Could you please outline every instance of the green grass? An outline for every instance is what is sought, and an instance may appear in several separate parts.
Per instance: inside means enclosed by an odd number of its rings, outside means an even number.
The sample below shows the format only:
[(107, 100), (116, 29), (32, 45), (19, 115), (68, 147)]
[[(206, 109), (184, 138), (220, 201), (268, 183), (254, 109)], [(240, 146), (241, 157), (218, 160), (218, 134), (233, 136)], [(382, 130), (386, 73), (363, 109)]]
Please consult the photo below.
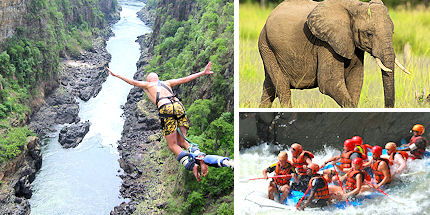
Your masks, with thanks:
[[(430, 10), (426, 10), (419, 8), (412, 10), (407, 10), (403, 8), (390, 9), (390, 14), (395, 26), (395, 32), (393, 36), (393, 40), (397, 58), (403, 63), (403, 47), (408, 41), (411, 47), (411, 56), (410, 61), (404, 64), (412, 74), (408, 76), (396, 67), (395, 79), (396, 101), (395, 108), (430, 108), (430, 102), (422, 102), (416, 98), (416, 94), (423, 96), (423, 91), (430, 92), (430, 79), (429, 75), (430, 67), (430, 39), (427, 38), (430, 33)], [(262, 87), (264, 79), (264, 71), (262, 61), (259, 54), (257, 44), (259, 34), (265, 22), (273, 7), (274, 6), (263, 9), (255, 4), (240, 4), (239, 11), (239, 33), (240, 37), (239, 50), (239, 107), (244, 108), (255, 108), (259, 105), (262, 92)], [(373, 58), (366, 54), (365, 59), (365, 70), (363, 86), (358, 107), (361, 108), (384, 108), (384, 100), (381, 73)], [(295, 108), (338, 108), (337, 103), (330, 97), (324, 95), (319, 92), (318, 88), (313, 89), (301, 90), (292, 90), (292, 106)], [(276, 99), (272, 107), (280, 107), (278, 99)]]

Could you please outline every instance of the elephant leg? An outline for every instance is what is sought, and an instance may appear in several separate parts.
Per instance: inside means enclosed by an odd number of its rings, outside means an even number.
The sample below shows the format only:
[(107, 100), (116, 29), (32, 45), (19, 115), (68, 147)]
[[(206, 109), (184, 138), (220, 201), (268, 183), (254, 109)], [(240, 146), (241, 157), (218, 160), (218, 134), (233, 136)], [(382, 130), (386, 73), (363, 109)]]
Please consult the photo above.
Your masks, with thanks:
[(269, 75), (266, 71), (266, 68), (265, 70), (265, 79), (263, 85), (263, 93), (261, 98), (260, 107), (261, 108), (270, 108), (276, 96), (275, 95), (275, 88)]
[(364, 74), (363, 65), (364, 52), (360, 50), (358, 50), (351, 60), (351, 62), (350, 66), (346, 69), (345, 78), (346, 86), (349, 93), (352, 99), (353, 107), (357, 107), (359, 101), (363, 83), (363, 78)]
[(331, 97), (342, 107), (354, 107), (354, 105), (351, 97), (346, 86), (345, 79), (344, 63), (341, 58), (335, 58), (331, 52), (324, 47), (318, 55), (318, 84), (320, 92), (327, 95)]
[(269, 45), (267, 40), (266, 30), (264, 26), (260, 35), (258, 43), (260, 54), (263, 61), (265, 72), (265, 80), (263, 86), (263, 93), (261, 99), (260, 107), (271, 107), (273, 101), (277, 95), (280, 99), (281, 105), (283, 107), (291, 107), (291, 103), (290, 98), (291, 98), (290, 85), (287, 76), (282, 72), (275, 54)]

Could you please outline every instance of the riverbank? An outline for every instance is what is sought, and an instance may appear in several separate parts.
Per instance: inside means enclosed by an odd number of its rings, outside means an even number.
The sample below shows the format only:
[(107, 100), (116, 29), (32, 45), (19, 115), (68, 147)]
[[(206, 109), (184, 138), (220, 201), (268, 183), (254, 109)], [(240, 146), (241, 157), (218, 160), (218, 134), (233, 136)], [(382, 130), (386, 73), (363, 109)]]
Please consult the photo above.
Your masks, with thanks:
[(45, 95), (44, 99), (36, 102), (31, 102), (32, 113), (27, 123), (29, 128), (40, 138), (34, 137), (29, 138), (28, 143), (19, 156), (3, 165), (0, 172), (0, 203), (2, 206), (0, 209), (0, 214), (30, 214), (31, 210), (29, 200), (33, 193), (31, 185), (42, 165), (42, 156), (40, 148), (43, 144), (39, 139), (45, 138), (47, 134), (55, 131), (55, 126), (59, 124), (72, 123), (78, 123), (80, 120), (79, 115), (79, 105), (76, 98), (86, 101), (90, 98), (94, 97), (100, 92), (102, 83), (105, 81), (108, 75), (104, 68), (110, 62), (110, 56), (106, 49), (106, 41), (112, 35), (111, 27), (119, 18), (119, 12), (114, 20), (109, 20), (106, 26), (97, 37), (93, 39), (93, 48), (89, 51), (83, 50), (78, 57), (63, 59), (61, 63), (61, 68), (58, 75), (58, 79), (51, 81), (54, 88), (49, 95)]
[[(167, 200), (174, 187), (172, 183), (176, 178), (181, 169), (176, 164), (176, 158), (168, 151), (167, 146), (162, 134), (156, 107), (147, 98), (141, 88), (134, 87), (128, 95), (126, 104), (123, 106), (125, 120), (121, 139), (118, 143), (118, 150), (120, 154), (120, 167), (125, 171), (121, 176), (123, 182), (120, 191), (122, 196), (130, 201), (128, 202), (123, 202), (112, 211), (111, 214), (120, 215), (132, 214), (137, 211), (138, 214), (166, 214), (165, 209), (167, 205)], [(150, 42), (152, 35), (150, 33), (138, 37), (137, 41), (141, 47), (141, 54), (139, 60), (136, 64), (138, 68), (137, 73), (132, 77), (136, 80), (143, 80), (145, 73), (143, 69), (152, 58), (149, 50), (151, 46)], [(138, 14), (139, 18), (148, 26), (152, 26), (154, 18), (145, 6)]]

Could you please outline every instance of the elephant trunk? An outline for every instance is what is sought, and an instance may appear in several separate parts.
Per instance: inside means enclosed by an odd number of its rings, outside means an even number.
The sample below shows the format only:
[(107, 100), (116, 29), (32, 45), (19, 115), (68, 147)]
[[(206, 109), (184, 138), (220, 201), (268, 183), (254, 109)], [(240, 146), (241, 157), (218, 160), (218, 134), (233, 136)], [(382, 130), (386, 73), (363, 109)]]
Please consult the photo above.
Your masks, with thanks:
[(384, 93), (385, 107), (388, 108), (393, 108), (395, 103), (395, 97), (394, 76), (394, 72), (395, 56), (393, 48), (393, 47), (390, 43), (390, 46), (385, 46), (388, 47), (384, 52), (382, 59), (382, 64), (386, 66), (392, 72), (388, 71), (384, 71), (382, 68), (381, 70), (383, 83)]

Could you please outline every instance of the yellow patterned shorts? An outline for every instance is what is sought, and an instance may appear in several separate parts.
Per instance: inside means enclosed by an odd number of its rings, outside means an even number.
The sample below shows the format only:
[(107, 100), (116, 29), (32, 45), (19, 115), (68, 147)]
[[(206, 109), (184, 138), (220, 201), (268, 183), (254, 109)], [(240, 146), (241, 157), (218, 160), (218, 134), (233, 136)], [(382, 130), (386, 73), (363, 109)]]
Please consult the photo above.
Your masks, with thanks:
[(173, 103), (169, 103), (162, 105), (159, 109), (159, 113), (162, 127), (164, 136), (166, 136), (176, 131), (177, 127), (184, 127), (188, 129), (189, 127), (189, 122), (187, 117), (185, 114), (185, 109), (183, 105), (179, 102), (175, 102), (172, 104)]

